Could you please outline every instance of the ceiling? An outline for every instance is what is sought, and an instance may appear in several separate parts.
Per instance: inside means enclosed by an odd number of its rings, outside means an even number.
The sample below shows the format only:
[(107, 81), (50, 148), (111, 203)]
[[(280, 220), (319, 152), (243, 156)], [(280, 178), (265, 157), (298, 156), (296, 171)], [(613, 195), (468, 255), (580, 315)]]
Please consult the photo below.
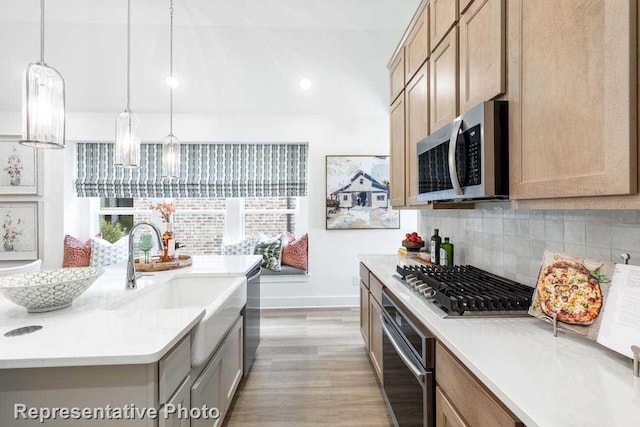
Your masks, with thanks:
[[(386, 63), (420, 0), (175, 0), (175, 53), (174, 70), (182, 85), (174, 92), (175, 110), (179, 113), (336, 113), (379, 114), (388, 104)], [(46, 0), (47, 28), (46, 61), (65, 77), (67, 88), (67, 108), (71, 111), (117, 113), (125, 107), (126, 0)], [(148, 113), (165, 112), (168, 106), (168, 89), (163, 81), (168, 72), (168, 1), (150, 0), (132, 0), (132, 107), (134, 111)], [(0, 111), (18, 111), (21, 103), (21, 75), (26, 65), (39, 57), (39, 0), (0, 0)], [(298, 82), (303, 76), (312, 80), (313, 88), (306, 92), (299, 89)]]

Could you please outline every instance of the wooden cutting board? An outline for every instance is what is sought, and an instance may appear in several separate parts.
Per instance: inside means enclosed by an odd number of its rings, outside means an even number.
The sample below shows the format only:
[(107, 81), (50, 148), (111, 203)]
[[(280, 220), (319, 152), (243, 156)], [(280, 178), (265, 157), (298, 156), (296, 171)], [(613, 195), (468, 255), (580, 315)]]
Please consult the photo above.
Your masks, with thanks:
[(178, 259), (172, 261), (166, 262), (162, 262), (157, 259), (152, 259), (152, 262), (148, 264), (144, 264), (140, 263), (140, 259), (135, 259), (135, 270), (138, 272), (154, 272), (171, 270), (183, 268), (188, 267), (192, 265), (192, 260), (191, 256), (187, 255), (180, 255)]

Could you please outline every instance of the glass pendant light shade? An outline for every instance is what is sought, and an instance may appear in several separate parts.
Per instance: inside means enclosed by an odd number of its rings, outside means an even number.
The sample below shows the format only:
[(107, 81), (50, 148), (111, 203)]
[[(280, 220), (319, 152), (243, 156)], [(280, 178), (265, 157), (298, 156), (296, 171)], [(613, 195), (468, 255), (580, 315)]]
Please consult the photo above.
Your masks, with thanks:
[(173, 134), (169, 134), (163, 141), (163, 177), (174, 179), (180, 178), (180, 144), (178, 139)]
[(53, 148), (60, 149), (65, 147), (65, 84), (61, 75), (54, 69), (43, 63), (31, 63), (25, 71), (23, 85), (23, 120), (21, 144), (37, 148)]
[(118, 115), (116, 122), (115, 160), (115, 165), (130, 168), (137, 168), (139, 164), (140, 151), (139, 120), (131, 111), (127, 110)]
[(53, 148), (60, 149), (65, 147), (65, 83), (60, 73), (45, 63), (45, 9), (44, 0), (40, 0), (40, 61), (30, 64), (25, 70), (23, 82), (23, 111), (22, 136), (20, 144), (37, 148)]

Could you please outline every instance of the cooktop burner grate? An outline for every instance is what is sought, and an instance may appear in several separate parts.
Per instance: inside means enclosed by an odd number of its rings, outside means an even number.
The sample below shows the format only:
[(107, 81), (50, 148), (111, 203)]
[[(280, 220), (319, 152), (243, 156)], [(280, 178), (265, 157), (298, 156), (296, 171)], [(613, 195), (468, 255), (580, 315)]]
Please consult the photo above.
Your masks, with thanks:
[(407, 284), (423, 296), (428, 298), (433, 297), (436, 304), (446, 311), (448, 315), (502, 316), (526, 315), (531, 304), (534, 289), (520, 283), (507, 279), (472, 266), (439, 266), (397, 265), (397, 271)]

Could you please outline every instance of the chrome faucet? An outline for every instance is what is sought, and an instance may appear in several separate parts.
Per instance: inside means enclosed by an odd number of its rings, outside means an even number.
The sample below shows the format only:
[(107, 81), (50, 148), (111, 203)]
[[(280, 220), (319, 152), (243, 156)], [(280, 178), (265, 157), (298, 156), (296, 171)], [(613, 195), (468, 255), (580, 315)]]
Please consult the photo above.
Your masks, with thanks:
[(134, 249), (134, 242), (133, 242), (135, 230), (141, 226), (148, 226), (154, 230), (158, 241), (159, 248), (162, 249), (164, 242), (163, 244), (162, 234), (159, 228), (155, 225), (151, 223), (145, 222), (140, 222), (132, 227), (129, 234), (128, 258), (127, 271), (127, 276), (126, 289), (132, 290), (137, 288), (137, 276), (135, 272), (134, 257), (133, 253)]

